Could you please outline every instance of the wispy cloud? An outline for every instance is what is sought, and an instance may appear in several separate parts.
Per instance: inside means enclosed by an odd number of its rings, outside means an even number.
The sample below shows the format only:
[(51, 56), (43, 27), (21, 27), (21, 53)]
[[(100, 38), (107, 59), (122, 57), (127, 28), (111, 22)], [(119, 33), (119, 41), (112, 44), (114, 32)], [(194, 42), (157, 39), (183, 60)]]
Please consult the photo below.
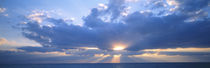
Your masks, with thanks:
[(6, 11), (6, 8), (0, 8), (0, 13), (2, 13)]
[(37, 44), (33, 44), (26, 42), (22, 42), (10, 41), (4, 38), (0, 38), (0, 50), (12, 51), (16, 51), (16, 52), (20, 51), (24, 51), (17, 48), (22, 47), (29, 46), (34, 47), (43, 47), (41, 45)]

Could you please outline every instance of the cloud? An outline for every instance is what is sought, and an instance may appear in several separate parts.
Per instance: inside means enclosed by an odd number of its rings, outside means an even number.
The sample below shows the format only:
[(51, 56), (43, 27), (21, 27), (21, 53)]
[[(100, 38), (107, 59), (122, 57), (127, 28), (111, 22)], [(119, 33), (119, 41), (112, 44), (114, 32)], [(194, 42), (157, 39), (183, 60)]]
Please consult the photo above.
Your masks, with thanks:
[(17, 48), (23, 50), (24, 50), (28, 52), (52, 52), (56, 51), (63, 52), (61, 49), (55, 48), (41, 47), (31, 47), (27, 46), (29, 47), (23, 47)]
[(125, 0), (125, 2), (138, 2), (140, 0)]
[(0, 45), (7, 43), (7, 40), (4, 38), (0, 38)]
[(10, 41), (4, 38), (0, 38), (0, 45), (4, 45), (15, 46), (32, 46), (36, 47), (36, 46), (40, 47), (41, 46), (36, 44), (34, 45), (35, 44), (26, 43), (22, 42)]
[(104, 4), (100, 3), (98, 4), (99, 8), (97, 9), (102, 10), (104, 10), (108, 8), (108, 6)]
[[(209, 18), (202, 14), (206, 12), (204, 11), (197, 14), (190, 11), (197, 11), (209, 6), (204, 4), (199, 7), (194, 8), (188, 8), (184, 9), (178, 8), (176, 13), (174, 13), (164, 16), (158, 16), (154, 14), (156, 13), (150, 12), (144, 12), (142, 13), (138, 11), (131, 13), (126, 16), (121, 16), (123, 15), (119, 14), (126, 10), (125, 2), (121, 0), (110, 0), (109, 4), (107, 4), (108, 8), (103, 10), (100, 10), (96, 8), (92, 9), (89, 15), (83, 18), (84, 22), (84, 26), (79, 26), (71, 24), (67, 24), (63, 19), (48, 18), (44, 21), (49, 22), (55, 26), (49, 27), (50, 26), (41, 25), (35, 21), (30, 21), (24, 25), (23, 30), (23, 35), (28, 38), (37, 42), (44, 46), (43, 48), (48, 48), (65, 49), (69, 49), (81, 47), (96, 47), (103, 50), (113, 50), (113, 43), (119, 43), (128, 45), (126, 49), (130, 51), (135, 51), (147, 49), (153, 49), (162, 48), (160, 49), (169, 48), (175, 48), (180, 47), (184, 48), (191, 47), (198, 47), (202, 48), (205, 47), (209, 47), (209, 43), (210, 37), (207, 35), (210, 35), (210, 27)], [(179, 4), (176, 6), (183, 7), (193, 6), (194, 2), (184, 1), (178, 0), (174, 2)], [(191, 21), (191, 23), (185, 22), (192, 17), (197, 17), (196, 21)], [(103, 20), (104, 17), (109, 18), (107, 22)], [(203, 3), (203, 1), (198, 1), (199, 5)], [(182, 11), (184, 13), (178, 13)], [(169, 5), (174, 5), (173, 3)]]
[(47, 57), (51, 57), (60, 56), (70, 56), (72, 54), (67, 54), (64, 52), (55, 51), (51, 52), (32, 52), (29, 54), (38, 55), (45, 55), (46, 56), (47, 54)]
[(44, 18), (46, 17), (50, 17), (48, 13), (50, 13), (48, 11), (38, 10), (40, 11), (36, 10), (33, 10), (33, 13), (27, 16), (28, 19), (32, 21), (35, 21), (39, 23), (42, 23)]
[[(142, 35), (140, 36), (136, 36), (143, 39), (142, 41), (139, 40), (135, 45), (134, 43), (133, 48), (141, 49), (160, 48), (166, 48), (183, 47), (209, 47), (208, 44), (209, 44), (207, 38), (208, 37), (207, 34), (209, 34), (208, 25), (209, 25), (208, 20), (193, 22), (195, 23), (185, 23), (184, 20), (188, 18), (188, 16), (182, 15), (174, 15), (176, 14), (160, 17), (151, 17), (153, 16), (146, 14), (142, 14), (137, 12), (129, 16), (128, 17), (126, 22), (130, 24), (127, 24), (132, 26), (132, 29), (129, 30), (138, 31), (139, 35)], [(202, 29), (202, 26), (203, 27), (205, 28)], [(202, 30), (200, 30), (201, 27)], [(134, 25), (136, 26), (133, 26)]]
[[(207, 0), (200, 1), (200, 0), (191, 1), (185, 0), (150, 0), (149, 7), (143, 7), (149, 10), (143, 10), (135, 11), (132, 13), (129, 12), (129, 8), (127, 2), (136, 2), (139, 0), (110, 0), (108, 4), (99, 4), (99, 8), (92, 8), (90, 14), (82, 18), (84, 25), (80, 25), (70, 24), (68, 22), (74, 23), (73, 22), (78, 19), (72, 18), (68, 18), (64, 19), (50, 16), (48, 11), (34, 11), (24, 19), (25, 23), (21, 24), (22, 32), (23, 36), (42, 45), (34, 45), (30, 43), (26, 43), (17, 41), (12, 41), (4, 38), (0, 38), (0, 63), (67, 63), (77, 63), (118, 62), (185, 62), (209, 62), (210, 50), (209, 52), (210, 42), (210, 22), (208, 15), (209, 10), (204, 10), (209, 7), (209, 1)], [(117, 46), (118, 46), (125, 50), (112, 50)], [(1, 50), (11, 46), (16, 46), (16, 48)], [(20, 61), (22, 62), (15, 62)]]
[[(126, 63), (133, 62), (131, 63), (138, 62), (208, 62), (209, 58), (208, 57), (210, 56), (209, 53), (205, 53), (201, 52), (202, 53), (190, 52), (189, 53), (183, 52), (161, 52), (155, 53), (150, 52), (140, 53), (133, 52), (125, 53), (121, 53), (117, 52), (113, 53), (104, 52), (98, 53), (99, 51), (87, 51), (89, 52), (84, 51), (77, 51), (74, 53), (62, 52), (58, 51), (46, 52), (30, 52), (19, 50), (12, 50), (8, 51), (0, 51), (0, 64), (17, 64), (42, 63), (106, 63), (119, 62)], [(14, 62), (16, 61), (22, 61), (20, 62)], [(73, 52), (75, 51), (71, 51), (69, 52)], [(95, 52), (94, 54), (93, 52)], [(117, 57), (119, 58), (116, 58)], [(8, 59), (5, 59), (6, 58)]]
[(209, 10), (205, 10), (208, 9), (209, 9), (208, 4), (210, 4), (210, 1), (208, 0), (197, 0), (193, 1), (185, 0), (167, 0), (167, 3), (170, 5), (175, 6), (174, 8), (170, 8), (170, 11), (174, 11), (182, 14), (188, 15), (190, 17), (186, 20), (184, 21), (187, 22), (192, 22), (205, 19), (208, 15)]
[(0, 6), (0, 14), (7, 17), (10, 15), (8, 14), (5, 13), (7, 9), (5, 8), (1, 8)]
[(205, 62), (205, 60), (197, 60), (190, 58), (187, 56), (173, 55), (168, 55), (153, 53), (145, 53), (143, 54), (137, 55), (133, 55), (129, 56), (129, 58), (133, 58), (134, 59), (135, 57), (136, 62), (191, 62), (198, 61)]
[(6, 8), (0, 8), (0, 13), (2, 13), (6, 11)]
[[(77, 56), (73, 56), (66, 54), (62, 52), (42, 52), (44, 53), (38, 52), (30, 52), (32, 53), (25, 52), (21, 52), (5, 51), (0, 51), (0, 64), (24, 64), (37, 63), (41, 64), (39, 63), (75, 63), (73, 62), (77, 63), (82, 62), (81, 59), (81, 58), (85, 59), (83, 58), (87, 59), (91, 57)], [(22, 61), (20, 62), (15, 62), (17, 61)], [(10, 59), (5, 59), (5, 58), (9, 58)]]
[[(28, 42), (28, 40), (24, 40), (24, 42), (20, 42), (20, 41), (11, 41), (4, 38), (0, 38), (0, 50), (5, 50), (5, 51), (22, 51), (22, 50), (18, 49), (19, 47), (26, 47), (26, 46), (31, 46), (31, 47), (41, 47), (41, 45), (38, 44), (33, 44), (31, 42)], [(27, 41), (27, 42), (26, 42)]]
[(162, 52), (210, 52), (210, 48), (177, 48), (173, 49), (169, 48), (170, 49), (146, 49), (142, 51), (149, 51)]
[(173, 49), (169, 48), (167, 49), (146, 49), (141, 51), (144, 51), (146, 53), (154, 53), (163, 55), (167, 55), (174, 56), (172, 55), (186, 56), (191, 56), (195, 57), (200, 56), (210, 55), (210, 51), (209, 48), (175, 48)]
[(188, 12), (197, 11), (203, 8), (207, 7), (210, 2), (209, 0), (196, 0), (192, 1), (186, 0), (167, 0), (167, 1), (170, 5), (174, 5), (179, 7), (177, 9), (182, 11), (185, 12), (185, 11)]

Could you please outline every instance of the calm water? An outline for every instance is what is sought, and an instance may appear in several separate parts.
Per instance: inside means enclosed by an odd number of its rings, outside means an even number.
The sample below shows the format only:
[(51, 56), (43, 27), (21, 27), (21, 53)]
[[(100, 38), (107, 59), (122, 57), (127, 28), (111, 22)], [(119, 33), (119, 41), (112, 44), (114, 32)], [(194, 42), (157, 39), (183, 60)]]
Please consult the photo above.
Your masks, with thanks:
[(115, 64), (107, 63), (102, 64), (98, 63), (99, 64), (95, 63), (97, 64), (2, 64), (1, 63), (0, 68), (210, 68), (210, 63), (113, 63)]

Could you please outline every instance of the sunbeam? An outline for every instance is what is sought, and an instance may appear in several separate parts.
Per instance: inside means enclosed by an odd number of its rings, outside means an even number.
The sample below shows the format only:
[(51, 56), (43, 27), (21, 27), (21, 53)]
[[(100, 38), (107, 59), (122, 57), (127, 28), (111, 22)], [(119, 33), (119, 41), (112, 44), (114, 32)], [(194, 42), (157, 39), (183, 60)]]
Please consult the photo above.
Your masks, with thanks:
[(96, 54), (93, 56), (99, 58), (95, 60), (90, 63), (100, 63), (100, 61), (104, 60), (106, 58), (111, 56), (109, 55), (100, 54)]
[(119, 55), (113, 55), (112, 58), (111, 63), (120, 63), (120, 60), (121, 54), (117, 54)]

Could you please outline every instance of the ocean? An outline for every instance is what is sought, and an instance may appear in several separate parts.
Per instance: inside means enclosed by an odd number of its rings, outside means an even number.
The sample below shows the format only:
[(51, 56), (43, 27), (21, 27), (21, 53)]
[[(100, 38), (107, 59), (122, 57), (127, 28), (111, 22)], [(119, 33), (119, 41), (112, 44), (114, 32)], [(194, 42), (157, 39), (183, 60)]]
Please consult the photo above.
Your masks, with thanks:
[(74, 63), (72, 64), (0, 64), (0, 68), (210, 68), (210, 63)]

